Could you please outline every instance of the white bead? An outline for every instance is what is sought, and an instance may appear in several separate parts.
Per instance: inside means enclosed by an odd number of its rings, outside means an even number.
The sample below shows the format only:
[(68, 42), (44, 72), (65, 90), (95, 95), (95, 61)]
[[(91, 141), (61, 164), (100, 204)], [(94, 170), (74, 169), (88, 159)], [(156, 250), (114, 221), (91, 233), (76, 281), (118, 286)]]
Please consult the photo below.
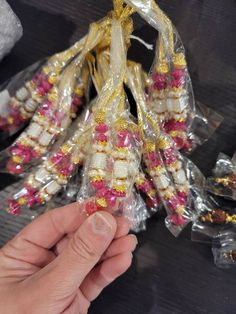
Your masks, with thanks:
[(39, 188), (41, 184), (39, 183), (41, 182), (36, 181), (33, 174), (31, 174), (27, 179), (27, 184), (28, 184), (34, 188)]
[(26, 101), (25, 105), (25, 109), (30, 112), (34, 112), (36, 109), (38, 105), (32, 98), (30, 98)]
[(153, 106), (153, 111), (159, 114), (162, 113), (166, 112), (167, 110), (167, 108), (166, 99), (158, 100), (157, 98), (155, 101), (155, 106)]
[(115, 178), (124, 179), (128, 177), (128, 165), (127, 161), (117, 160), (119, 161), (115, 161), (114, 166), (114, 176)]
[(129, 163), (129, 172), (132, 177), (133, 175), (133, 177), (138, 175), (139, 171), (139, 169), (137, 163), (134, 161), (133, 161)]
[(27, 130), (28, 137), (29, 135), (32, 138), (37, 138), (41, 133), (43, 129), (42, 130), (42, 126), (40, 126), (40, 125), (36, 123), (31, 123), (33, 124), (30, 124)]
[(18, 100), (23, 101), (25, 101), (28, 97), (29, 93), (26, 87), (24, 87), (20, 88), (16, 93), (16, 96)]
[(180, 113), (185, 109), (188, 104), (188, 98), (184, 96), (183, 96), (179, 98), (168, 98), (167, 101), (167, 107), (169, 112), (173, 112)]
[(169, 185), (169, 179), (164, 175), (162, 175), (158, 177), (155, 177), (155, 182), (158, 189), (166, 189)]
[(61, 188), (61, 186), (55, 181), (51, 181), (46, 187), (46, 193), (53, 195), (57, 193)]
[(112, 156), (116, 159), (126, 159), (127, 157), (127, 153), (123, 152), (115, 151), (112, 153)]
[(181, 169), (179, 170), (173, 174), (173, 176), (175, 180), (176, 183), (180, 184), (184, 184), (186, 181), (186, 177), (185, 173), (183, 169)]
[(90, 167), (96, 169), (105, 169), (106, 165), (107, 155), (103, 153), (97, 152), (99, 153), (95, 153), (92, 158)]
[(164, 99), (166, 96), (166, 94), (164, 90), (160, 91), (157, 91), (157, 90), (153, 92), (152, 95), (154, 99)]
[(54, 135), (55, 134), (51, 134), (46, 131), (44, 131), (41, 135), (39, 139), (39, 144), (43, 146), (48, 146), (52, 139), (53, 139)]
[(48, 180), (50, 179), (50, 174), (46, 169), (42, 168), (41, 168), (40, 169), (36, 171), (35, 175), (35, 179), (40, 182), (44, 183)]
[(48, 194), (43, 190), (42, 192), (41, 190), (40, 197), (47, 202), (49, 202), (51, 200), (51, 196)]

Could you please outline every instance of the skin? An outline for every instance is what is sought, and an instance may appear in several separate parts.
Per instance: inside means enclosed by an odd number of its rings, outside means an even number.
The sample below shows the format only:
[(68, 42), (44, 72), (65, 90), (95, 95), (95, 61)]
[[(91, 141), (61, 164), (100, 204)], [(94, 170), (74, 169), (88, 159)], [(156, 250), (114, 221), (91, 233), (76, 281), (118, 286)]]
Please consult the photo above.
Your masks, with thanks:
[(87, 217), (81, 205), (76, 203), (50, 211), (34, 221), (25, 228), (12, 240), (0, 250), (0, 309), (4, 309), (4, 314), (43, 314), (60, 314), (87, 314), (91, 302), (101, 293), (104, 288), (121, 275), (130, 267), (132, 260), (132, 254), (137, 244), (136, 236), (128, 235), (129, 229), (129, 223), (123, 218), (115, 218), (107, 212), (99, 212)]

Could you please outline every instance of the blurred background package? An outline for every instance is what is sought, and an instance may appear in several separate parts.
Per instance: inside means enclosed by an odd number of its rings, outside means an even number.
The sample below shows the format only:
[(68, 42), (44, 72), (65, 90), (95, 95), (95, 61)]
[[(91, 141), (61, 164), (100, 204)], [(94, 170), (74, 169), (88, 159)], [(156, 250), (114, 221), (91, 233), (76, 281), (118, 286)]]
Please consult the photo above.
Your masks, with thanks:
[(18, 18), (12, 10), (8, 3), (4, 0), (0, 0), (0, 60), (8, 53), (9, 53), (12, 48), (15, 44), (21, 37), (23, 32), (22, 26), (19, 19)]

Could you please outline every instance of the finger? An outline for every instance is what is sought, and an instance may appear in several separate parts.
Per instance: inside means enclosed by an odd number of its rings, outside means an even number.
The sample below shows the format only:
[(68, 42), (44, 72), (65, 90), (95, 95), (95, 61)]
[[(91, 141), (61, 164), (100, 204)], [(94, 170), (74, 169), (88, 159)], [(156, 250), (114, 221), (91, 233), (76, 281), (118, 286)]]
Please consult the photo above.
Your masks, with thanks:
[(90, 274), (86, 277), (80, 288), (83, 294), (90, 302), (94, 300), (101, 293), (103, 289), (126, 271), (131, 266), (132, 260), (132, 253), (128, 252), (109, 258), (102, 263), (94, 268)]
[(19, 237), (36, 245), (40, 247), (48, 249), (52, 247), (57, 242), (66, 234), (71, 232), (75, 232), (87, 217), (86, 212), (82, 209), (84, 208), (83, 204), (75, 203), (56, 209), (52, 210), (41, 216), (26, 227), (16, 236), (17, 241)]
[(135, 235), (128, 235), (121, 238), (114, 240), (109, 247), (102, 257), (101, 260), (101, 261), (105, 261), (104, 260), (123, 253), (129, 252), (133, 252), (135, 249), (138, 243), (137, 239)]
[(122, 217), (116, 217), (117, 226), (117, 230), (115, 236), (115, 238), (119, 238), (128, 234), (130, 229), (130, 224), (128, 220), (126, 218)]
[(47, 287), (50, 291), (55, 287), (60, 286), (60, 289), (64, 291), (64, 294), (73, 292), (78, 288), (84, 279), (97, 263), (113, 239), (116, 231), (116, 221), (112, 215), (106, 212), (97, 212), (90, 216), (81, 226), (70, 241), (66, 249), (50, 264), (42, 270), (41, 274), (45, 283), (47, 280)]
[[(116, 217), (117, 227), (115, 238), (123, 237), (124, 236), (128, 234), (130, 226), (128, 220), (122, 217)], [(65, 236), (56, 244), (57, 245), (53, 248), (53, 252), (57, 255), (61, 254), (67, 246), (71, 237), (73, 236), (73, 234), (69, 234)]]

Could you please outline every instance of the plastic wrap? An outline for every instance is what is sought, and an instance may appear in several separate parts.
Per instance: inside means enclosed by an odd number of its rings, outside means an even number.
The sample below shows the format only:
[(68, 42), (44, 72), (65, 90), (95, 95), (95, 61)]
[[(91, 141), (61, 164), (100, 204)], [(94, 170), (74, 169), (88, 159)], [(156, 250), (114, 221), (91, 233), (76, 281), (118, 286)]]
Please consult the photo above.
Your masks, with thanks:
[(199, 195), (195, 199), (195, 206), (198, 211), (198, 217), (194, 222), (192, 226), (192, 241), (211, 243), (213, 239), (226, 229), (234, 227), (236, 223), (236, 208), (230, 204), (224, 205), (218, 201), (206, 194), (204, 195)]
[(134, 212), (137, 200), (136, 192), (133, 189), (136, 177), (138, 175), (141, 158), (141, 143), (137, 125), (130, 119), (130, 115), (127, 109), (127, 103), (123, 87), (123, 83), (126, 66), (126, 50), (123, 32), (120, 21), (113, 19), (112, 28), (111, 59), (110, 75), (99, 96), (95, 106), (93, 130), (91, 140), (91, 150), (86, 160), (82, 185), (78, 195), (78, 201), (82, 202), (89, 199), (85, 206), (86, 213), (90, 214), (98, 210), (107, 210), (116, 215), (121, 215), (131, 219), (133, 226), (137, 226), (137, 220), (133, 221), (134, 217), (136, 216)]
[[(131, 64), (128, 73), (128, 83), (130, 88), (137, 103), (138, 111), (139, 127), (143, 130), (144, 148), (143, 158), (149, 174), (152, 179), (159, 196), (163, 203), (168, 215), (166, 219), (166, 224), (172, 233), (177, 236), (187, 223), (195, 219), (196, 214), (193, 204), (193, 199), (196, 189), (203, 190), (204, 179), (201, 173), (185, 158), (181, 155), (177, 148), (175, 143), (169, 135), (160, 130), (156, 123), (152, 113), (148, 110), (142, 82), (142, 73), (140, 65)], [(203, 178), (200, 181), (197, 177)]]
[(5, 0), (0, 0), (0, 27), (1, 31), (0, 36), (0, 60), (10, 51), (17, 41), (21, 38), (23, 31), (20, 21), (18, 18), (14, 13), (11, 8)]
[(85, 42), (85, 38), (83, 38), (66, 51), (56, 54), (48, 59), (47, 61), (43, 60), (31, 66), (12, 78), (9, 83), (5, 86), (0, 95), (7, 95), (7, 98), (0, 99), (1, 108), (0, 115), (0, 129), (9, 134), (12, 135), (25, 125), (33, 116), (36, 110), (44, 101), (59, 81), (63, 71), (70, 62), (82, 49)]
[(224, 268), (236, 267), (236, 235), (235, 230), (230, 229), (232, 230), (226, 230), (218, 235), (213, 244), (212, 250), (214, 258), (214, 261), (217, 267)]
[(216, 195), (221, 196), (222, 196), (229, 199), (236, 200), (236, 152), (234, 155), (232, 159), (226, 155), (222, 153), (220, 153), (217, 159), (217, 161), (214, 169), (213, 170), (213, 176), (208, 178), (207, 180), (207, 184), (206, 189), (210, 192)]
[[(52, 88), (46, 100), (39, 106), (32, 119), (32, 121), (28, 127), (12, 145), (2, 155), (2, 163), (6, 163), (6, 169), (13, 174), (19, 174), (26, 170), (31, 165), (36, 163), (47, 151), (50, 146), (51, 146), (64, 136), (74, 116), (74, 106), (80, 103), (86, 89), (80, 77), (86, 55), (91, 50), (100, 42), (103, 37), (105, 29), (98, 24), (92, 24), (84, 46), (81, 52), (73, 61), (69, 66), (65, 68), (57, 85)], [(71, 111), (73, 114), (71, 117)]]
[(3, 207), (12, 214), (17, 215), (26, 207), (30, 209), (36, 209), (50, 201), (61, 189), (66, 187), (71, 177), (77, 173), (79, 167), (83, 162), (87, 152), (87, 148), (86, 144), (90, 133), (90, 114), (88, 110), (75, 124), (73, 135), (66, 140), (62, 145), (49, 155), (45, 161), (26, 177), (24, 181), (21, 183), (22, 187), (7, 199), (7, 204), (3, 204)]

